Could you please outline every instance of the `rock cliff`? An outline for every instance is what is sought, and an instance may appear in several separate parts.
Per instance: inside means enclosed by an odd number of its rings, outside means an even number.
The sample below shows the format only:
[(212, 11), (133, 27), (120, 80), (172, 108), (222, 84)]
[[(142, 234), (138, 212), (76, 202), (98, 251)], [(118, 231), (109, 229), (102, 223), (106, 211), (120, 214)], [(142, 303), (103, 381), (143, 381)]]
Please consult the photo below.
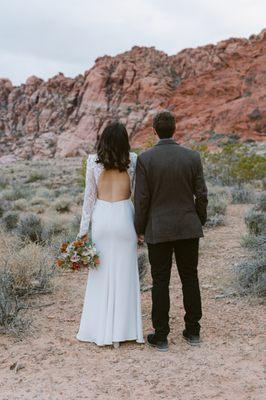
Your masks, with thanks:
[(266, 29), (259, 34), (253, 35), (248, 39), (234, 38), (201, 47), (185, 49), (175, 55), (170, 56), (153, 48), (139, 47), (135, 46), (131, 50), (113, 57), (106, 56), (96, 59), (94, 66), (83, 74), (70, 79), (60, 73), (46, 82), (35, 76), (29, 77), (25, 83), (15, 88), (8, 79), (0, 79), (0, 162), (6, 162), (18, 159), (65, 157), (84, 155), (93, 148), (97, 138), (108, 121), (117, 118), (126, 124), (133, 147), (145, 147), (152, 137), (151, 123), (152, 117), (157, 110), (167, 108), (174, 112), (177, 122), (176, 138), (180, 143), (196, 142), (205, 143), (209, 146), (214, 146), (221, 141), (263, 141), (266, 131)]

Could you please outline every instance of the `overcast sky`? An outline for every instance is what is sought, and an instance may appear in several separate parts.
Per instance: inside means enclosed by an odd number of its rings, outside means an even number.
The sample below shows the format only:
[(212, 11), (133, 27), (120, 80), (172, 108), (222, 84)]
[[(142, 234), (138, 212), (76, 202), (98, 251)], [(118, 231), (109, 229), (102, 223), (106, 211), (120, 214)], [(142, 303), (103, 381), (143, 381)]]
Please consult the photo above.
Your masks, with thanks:
[(196, 47), (231, 37), (247, 37), (253, 33), (259, 33), (265, 26), (266, 0), (78, 0), (0, 0), (0, 77), (8, 77), (15, 84), (23, 83), (29, 75), (36, 75), (46, 79), (62, 71), (67, 76), (75, 76), (91, 67), (97, 57), (107, 54), (114, 55), (129, 50), (133, 45), (152, 46), (169, 54), (174, 54), (186, 47)]

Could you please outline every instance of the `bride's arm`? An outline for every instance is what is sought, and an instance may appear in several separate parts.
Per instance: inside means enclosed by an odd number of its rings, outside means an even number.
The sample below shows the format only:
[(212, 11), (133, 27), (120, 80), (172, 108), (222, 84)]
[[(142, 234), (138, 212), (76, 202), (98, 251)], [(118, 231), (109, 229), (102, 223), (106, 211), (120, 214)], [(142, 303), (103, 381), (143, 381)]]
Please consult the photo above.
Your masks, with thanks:
[(137, 154), (133, 152), (130, 153), (131, 165), (131, 172), (132, 176), (131, 181), (131, 197), (135, 196), (134, 195), (135, 190), (136, 172)]
[(92, 157), (90, 154), (87, 161), (86, 171), (85, 188), (83, 204), (82, 211), (82, 215), (79, 232), (78, 237), (81, 237), (88, 233), (89, 226), (94, 205), (97, 198), (97, 189), (94, 175), (93, 170), (93, 162)]

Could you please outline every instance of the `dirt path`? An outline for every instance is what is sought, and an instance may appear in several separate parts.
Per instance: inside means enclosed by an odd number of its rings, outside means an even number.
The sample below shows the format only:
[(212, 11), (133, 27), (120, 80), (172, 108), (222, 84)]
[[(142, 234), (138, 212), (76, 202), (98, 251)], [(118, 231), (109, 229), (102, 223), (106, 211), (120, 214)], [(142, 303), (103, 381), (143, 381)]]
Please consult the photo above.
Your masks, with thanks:
[[(239, 243), (240, 238), (244, 231), (243, 214), (247, 206), (229, 206), (226, 226), (208, 231), (202, 241), (200, 263), (200, 276), (203, 300), (202, 338), (203, 342), (200, 348), (192, 348), (182, 341), (183, 313), (180, 285), (176, 270), (173, 268), (171, 287), (171, 321), (170, 348), (168, 353), (159, 353), (146, 345), (124, 344), (117, 350), (110, 348), (100, 348), (91, 344), (81, 343), (75, 340), (75, 334), (78, 328), (87, 276), (83, 274), (64, 275), (57, 279), (58, 288), (53, 295), (45, 296), (39, 300), (44, 303), (56, 302), (52, 306), (31, 311), (35, 329), (34, 334), (19, 342), (6, 337), (0, 337), (0, 400), (31, 400), (124, 399), (211, 400), (258, 400), (263, 399), (263, 333), (263, 305), (257, 300), (218, 296), (230, 290), (232, 276), (231, 265), (245, 254)], [(150, 313), (150, 292), (145, 292), (142, 298), (145, 335), (151, 330)], [(16, 373), (8, 367), (17, 360), (25, 367)]]

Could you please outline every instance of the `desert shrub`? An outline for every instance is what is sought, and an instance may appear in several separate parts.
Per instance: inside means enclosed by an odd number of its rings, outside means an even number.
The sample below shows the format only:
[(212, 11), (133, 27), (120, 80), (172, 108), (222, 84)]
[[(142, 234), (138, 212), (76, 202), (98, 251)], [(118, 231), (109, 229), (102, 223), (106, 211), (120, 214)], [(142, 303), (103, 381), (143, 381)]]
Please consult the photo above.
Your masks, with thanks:
[(25, 306), (19, 301), (18, 297), (14, 294), (13, 290), (14, 284), (14, 278), (11, 272), (6, 268), (3, 269), (0, 269), (0, 333), (12, 333), (17, 336), (21, 336), (29, 325), (29, 321), (23, 318), (19, 315), (19, 311)]
[(79, 180), (83, 188), (85, 188), (86, 180), (86, 171), (87, 161), (87, 157), (86, 157), (82, 159), (82, 163), (79, 171)]
[(29, 325), (29, 320), (26, 319), (21, 310), (29, 308), (27, 307), (32, 295), (43, 293), (51, 292), (53, 287), (52, 278), (55, 273), (53, 265), (53, 257), (50, 248), (34, 243), (29, 243), (25, 244), (18, 236), (0, 230), (0, 238), (1, 242), (0, 255), (0, 330), (4, 333), (14, 333), (17, 335), (24, 331)]
[(49, 202), (44, 198), (39, 196), (35, 196), (31, 199), (30, 204), (33, 205), (41, 205), (48, 206), (49, 204)]
[(53, 193), (49, 190), (46, 188), (40, 187), (36, 189), (36, 197), (40, 198), (51, 199), (49, 198), (53, 197)]
[(148, 149), (154, 146), (156, 142), (156, 138), (155, 135), (151, 134), (150, 134), (147, 138), (143, 146), (144, 149)]
[(75, 196), (75, 201), (77, 205), (82, 205), (83, 203), (84, 197), (84, 193), (78, 193), (76, 197)]
[(46, 241), (50, 241), (50, 239), (54, 236), (59, 235), (68, 231), (69, 231), (69, 227), (66, 225), (64, 221), (57, 217), (56, 217), (52, 220), (51, 220), (45, 224), (43, 232), (43, 239)]
[(256, 149), (246, 144), (225, 144), (219, 151), (211, 152), (206, 151), (202, 152), (202, 157), (206, 178), (210, 181), (219, 184), (231, 186), (236, 184), (236, 185), (241, 186), (245, 183), (265, 178), (266, 162), (266, 157), (255, 153)]
[(266, 296), (266, 261), (265, 256), (260, 255), (259, 257), (248, 259), (241, 262), (237, 264), (235, 268), (236, 274), (236, 279), (238, 286), (239, 292), (242, 294), (254, 294), (258, 296)]
[(242, 238), (242, 245), (249, 249), (252, 257), (241, 262), (236, 267), (236, 281), (237, 281), (240, 293), (244, 294), (251, 293), (261, 296), (266, 296), (266, 214), (264, 210), (265, 204), (265, 199), (264, 194), (258, 199), (258, 203), (252, 208), (248, 212), (245, 217), (245, 222), (247, 226), (249, 233)]
[(241, 241), (242, 246), (247, 248), (257, 253), (261, 252), (262, 253), (266, 252), (266, 235), (261, 235), (247, 234), (242, 237), (242, 243)]
[(81, 217), (80, 215), (74, 215), (71, 221), (70, 222), (70, 229), (72, 232), (76, 233), (78, 232), (80, 227)]
[(217, 191), (210, 191), (209, 194), (209, 199), (207, 213), (207, 218), (206, 227), (212, 227), (216, 226), (223, 225), (225, 221), (225, 217), (227, 206), (227, 193), (225, 192)]
[(14, 186), (10, 189), (7, 189), (2, 192), (2, 198), (6, 200), (13, 201), (20, 199), (27, 198), (31, 195), (30, 194), (29, 188), (27, 188), (23, 186)]
[(21, 217), (17, 227), (17, 233), (20, 238), (24, 241), (31, 240), (29, 241), (36, 242), (41, 242), (43, 238), (43, 225), (40, 217), (35, 214), (31, 213), (24, 215)]
[(232, 178), (239, 184), (243, 184), (243, 183), (261, 179), (264, 177), (264, 172), (266, 168), (266, 158), (263, 156), (255, 154), (251, 154), (247, 155), (242, 152), (239, 155), (239, 159), (232, 165), (230, 173)]
[(260, 211), (265, 213), (266, 211), (266, 192), (263, 192), (259, 197), (256, 204), (254, 208), (255, 210)]
[(253, 209), (249, 210), (245, 217), (245, 222), (249, 231), (250, 234), (259, 235), (266, 234), (266, 214), (261, 211), (257, 211), (254, 207)]
[(62, 213), (69, 212), (71, 207), (72, 201), (70, 198), (66, 197), (61, 197), (56, 200), (53, 205), (57, 212)]
[(14, 210), (25, 211), (28, 207), (28, 201), (25, 199), (21, 199), (23, 198), (19, 199), (13, 202), (13, 208)]
[(5, 230), (10, 231), (16, 228), (17, 225), (19, 220), (19, 214), (16, 212), (15, 212), (9, 211), (11, 212), (7, 212), (2, 218), (1, 223)]
[(9, 182), (9, 181), (6, 177), (2, 176), (0, 176), (0, 188), (1, 190), (6, 188), (8, 186)]
[(31, 183), (45, 179), (47, 176), (47, 174), (42, 171), (35, 170), (31, 172), (27, 180), (26, 179), (26, 183)]
[(46, 248), (36, 243), (28, 243), (8, 259), (8, 264), (14, 278), (14, 287), (13, 289), (17, 295), (21, 296), (26, 294), (28, 295), (32, 293), (42, 293), (50, 290), (51, 278), (53, 275), (52, 260), (50, 255)]
[(3, 215), (5, 210), (3, 205), (4, 204), (0, 203), (0, 219)]
[(65, 186), (61, 186), (61, 187), (55, 189), (53, 192), (54, 197), (58, 197), (57, 198), (61, 196), (62, 197), (63, 197), (62, 195), (70, 194), (69, 193), (71, 189), (70, 188)]
[(236, 187), (233, 187), (231, 190), (232, 202), (234, 204), (249, 204), (254, 202), (255, 200), (255, 193), (252, 191), (248, 189)]

